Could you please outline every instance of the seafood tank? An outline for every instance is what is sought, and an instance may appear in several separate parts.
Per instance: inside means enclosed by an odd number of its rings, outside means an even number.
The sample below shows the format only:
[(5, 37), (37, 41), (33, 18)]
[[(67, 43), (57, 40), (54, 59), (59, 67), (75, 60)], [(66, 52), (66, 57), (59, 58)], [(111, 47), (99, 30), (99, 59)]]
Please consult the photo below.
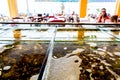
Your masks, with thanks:
[(55, 35), (54, 45), (53, 49), (50, 54), (51, 54), (48, 59), (49, 60), (46, 66), (42, 80), (120, 80), (120, 45), (119, 40), (120, 42), (119, 28), (112, 27), (99, 25), (80, 25), (82, 26), (73, 29), (73, 27), (71, 28), (57, 28), (56, 37)]
[(40, 70), (41, 66), (46, 54), (46, 51), (48, 47), (48, 43), (34, 43), (28, 42), (30, 43), (26, 42), (16, 42), (12, 44), (8, 44), (3, 47), (2, 46), (2, 50), (0, 54), (0, 79), (3, 80), (14, 80), (12, 79), (21, 80), (30, 80), (30, 78), (34, 75), (38, 74)]
[(38, 25), (38, 22), (37, 25), (33, 23), (29, 25), (29, 23), (25, 23), (23, 24), (7, 24), (0, 26), (0, 79), (3, 80), (14, 80), (12, 79), (19, 80), (119, 80), (120, 78), (120, 42), (120, 33), (119, 24), (115, 25), (106, 25), (101, 24), (97, 25), (93, 24), (79, 23), (79, 25), (76, 23), (66, 23), (62, 24), (58, 23), (42, 23)]
[(10, 24), (8, 24), (0, 26), (0, 80), (34, 80), (38, 78), (38, 75), (39, 73), (47, 52), (51, 38), (53, 30), (52, 26), (51, 28), (46, 27), (34, 26), (32, 26), (32, 27), (28, 25), (22, 24), (23, 25), (19, 24), (15, 25), (14, 26)]

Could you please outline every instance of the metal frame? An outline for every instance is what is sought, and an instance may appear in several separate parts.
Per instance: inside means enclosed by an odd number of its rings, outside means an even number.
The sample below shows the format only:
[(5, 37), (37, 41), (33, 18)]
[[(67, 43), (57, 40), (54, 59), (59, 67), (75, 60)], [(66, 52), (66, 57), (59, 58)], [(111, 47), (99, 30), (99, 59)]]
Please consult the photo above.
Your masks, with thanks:
[(116, 23), (97, 23), (83, 22), (72, 22), (74, 23), (70, 22), (72, 23), (68, 22), (0, 22), (0, 24), (36, 24), (49, 25), (120, 25), (120, 22)]

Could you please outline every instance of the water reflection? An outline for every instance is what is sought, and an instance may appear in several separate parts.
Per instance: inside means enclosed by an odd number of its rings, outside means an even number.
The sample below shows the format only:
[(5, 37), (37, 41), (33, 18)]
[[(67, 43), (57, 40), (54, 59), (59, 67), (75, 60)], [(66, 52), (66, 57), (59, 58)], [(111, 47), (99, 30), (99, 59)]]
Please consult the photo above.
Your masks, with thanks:
[(119, 29), (115, 28), (111, 30), (111, 32), (113, 36), (111, 38), (112, 41), (116, 41), (116, 38), (119, 38), (116, 36), (119, 36)]
[(85, 34), (85, 29), (81, 28), (79, 29), (78, 30), (78, 40), (84, 40)]
[[(117, 45), (113, 43), (105, 42), (97, 43), (81, 44), (76, 42), (74, 43), (71, 42), (59, 43), (57, 41), (54, 47), (53, 54), (53, 58), (51, 62), (49, 74), (48, 73), (49, 80), (65, 79), (69, 80), (103, 80), (119, 80), (120, 78), (120, 74), (119, 70), (120, 64), (120, 47), (119, 42)], [(67, 77), (71, 77), (75, 79), (67, 79)], [(64, 48), (67, 47), (67, 48), (65, 51)], [(78, 73), (79, 75), (79, 79), (78, 78)], [(75, 59), (75, 64), (74, 62)], [(79, 69), (78, 67), (79, 65)], [(75, 70), (75, 74), (74, 72)]]

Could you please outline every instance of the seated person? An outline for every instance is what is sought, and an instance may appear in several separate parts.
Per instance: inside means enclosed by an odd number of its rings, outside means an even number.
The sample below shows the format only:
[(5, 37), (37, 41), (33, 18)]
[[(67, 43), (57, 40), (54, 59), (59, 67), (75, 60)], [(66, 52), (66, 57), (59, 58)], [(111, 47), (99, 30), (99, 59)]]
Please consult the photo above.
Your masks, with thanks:
[[(112, 30), (110, 31), (113, 32), (114, 35), (119, 35), (119, 25), (114, 25)], [(115, 23), (119, 22), (118, 21), (118, 15), (113, 15), (112, 17), (111, 15), (110, 22)]]
[(110, 22), (117, 23), (118, 21), (118, 15), (113, 15), (112, 17), (111, 15)]
[[(119, 31), (120, 33), (119, 29), (119, 25), (113, 25), (113, 29), (111, 29), (111, 32), (115, 35), (119, 35)], [(119, 22), (118, 21), (118, 15), (113, 15), (112, 17), (111, 15), (110, 22), (115, 23)]]
[(103, 8), (102, 7), (101, 12), (98, 18), (97, 17), (97, 22), (100, 22), (105, 23), (106, 20), (110, 18), (109, 17), (106, 12), (106, 10), (107, 9)]

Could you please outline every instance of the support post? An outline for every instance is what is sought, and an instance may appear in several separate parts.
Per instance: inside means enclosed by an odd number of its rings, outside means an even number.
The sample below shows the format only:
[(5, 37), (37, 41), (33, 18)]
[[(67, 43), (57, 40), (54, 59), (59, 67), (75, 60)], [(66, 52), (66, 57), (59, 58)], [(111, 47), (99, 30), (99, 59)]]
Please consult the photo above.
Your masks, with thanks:
[(115, 15), (118, 15), (120, 18), (120, 0), (116, 0), (116, 6), (115, 11)]
[(79, 14), (80, 18), (84, 18), (86, 16), (87, 10), (87, 6), (88, 0), (80, 0), (80, 10)]
[(18, 17), (18, 11), (17, 4), (17, 0), (8, 0), (8, 6), (10, 17), (11, 19), (15, 17)]

